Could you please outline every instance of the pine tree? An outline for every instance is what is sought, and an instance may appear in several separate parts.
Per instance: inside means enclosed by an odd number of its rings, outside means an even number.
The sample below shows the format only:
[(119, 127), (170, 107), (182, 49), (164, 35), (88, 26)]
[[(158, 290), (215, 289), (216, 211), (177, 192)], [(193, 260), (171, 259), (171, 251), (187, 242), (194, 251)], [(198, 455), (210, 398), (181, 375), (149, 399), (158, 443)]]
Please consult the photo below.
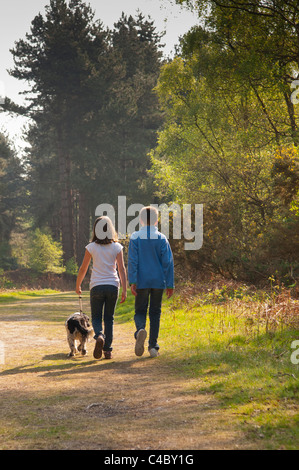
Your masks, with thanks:
[(0, 134), (0, 268), (5, 269), (10, 268), (12, 262), (9, 242), (12, 231), (15, 229), (18, 219), (22, 214), (26, 206), (26, 184), (23, 173), (24, 169), (22, 164), (16, 155), (8, 139), (2, 134)]
[(150, 166), (148, 152), (156, 144), (157, 132), (162, 123), (162, 115), (158, 99), (154, 91), (159, 75), (162, 62), (161, 37), (156, 31), (153, 22), (145, 19), (142, 14), (138, 14), (136, 18), (122, 14), (120, 20), (115, 24), (112, 33), (112, 42), (114, 51), (119, 57), (119, 62), (123, 64), (123, 75), (116, 84), (115, 93), (112, 97), (109, 117), (113, 131), (114, 138), (111, 144), (111, 154), (119, 170), (115, 177), (115, 183), (119, 188), (131, 201), (144, 203), (149, 202), (153, 191), (146, 191), (145, 183), (148, 178), (147, 171)]
[(88, 240), (95, 208), (103, 202), (116, 205), (118, 195), (127, 195), (129, 199), (149, 198), (150, 191), (146, 185), (150, 163), (147, 154), (156, 142), (156, 133), (162, 121), (158, 100), (153, 90), (156, 85), (161, 63), (161, 53), (159, 49), (160, 36), (156, 33), (153, 23), (140, 15), (135, 19), (123, 15), (113, 31), (104, 30), (102, 23), (95, 20), (93, 11), (82, 1), (51, 0), (44, 17), (40, 14), (35, 17), (25, 40), (18, 41), (12, 51), (16, 67), (10, 72), (16, 78), (27, 81), (30, 85), (27, 108), (19, 111), (27, 114), (34, 122), (27, 136), (31, 145), (27, 155), (28, 172), (31, 189), (31, 210), (37, 227), (49, 226), (57, 241), (61, 239), (65, 263), (74, 258), (80, 263)]
[[(84, 159), (87, 124), (92, 115), (93, 110), (100, 107), (105, 95), (99, 84), (99, 72), (105, 64), (108, 47), (107, 42), (107, 34), (100, 23), (95, 22), (92, 10), (81, 1), (73, 0), (68, 3), (64, 0), (51, 0), (46, 10), (46, 18), (39, 14), (32, 20), (31, 33), (26, 35), (26, 41), (19, 40), (12, 51), (16, 67), (10, 72), (16, 78), (27, 81), (33, 85), (29, 93), (27, 113), (35, 123), (29, 136), (33, 145), (29, 158), (35, 189), (46, 178), (46, 186), (43, 190), (48, 192), (47, 207), (40, 207), (39, 214), (52, 206), (51, 217), (56, 216), (59, 208), (60, 221), (59, 223), (65, 262), (75, 256), (75, 235), (73, 204), (74, 195), (72, 179), (72, 171), (78, 157), (78, 147), (80, 147), (79, 158)], [(39, 191), (31, 196), (38, 198)], [(41, 173), (45, 175), (41, 178), (36, 178)]]

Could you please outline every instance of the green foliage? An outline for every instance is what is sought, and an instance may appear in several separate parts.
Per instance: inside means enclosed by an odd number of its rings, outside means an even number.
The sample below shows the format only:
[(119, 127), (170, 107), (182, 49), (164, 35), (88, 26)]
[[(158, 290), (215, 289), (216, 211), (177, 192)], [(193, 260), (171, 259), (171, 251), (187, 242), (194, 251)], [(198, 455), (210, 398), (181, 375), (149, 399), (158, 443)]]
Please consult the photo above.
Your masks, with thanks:
[(8, 289), (12, 287), (13, 287), (13, 283), (6, 277), (4, 273), (4, 269), (2, 268), (0, 268), (0, 289)]
[(0, 243), (0, 265), (1, 269), (5, 270), (12, 270), (17, 268), (17, 260), (11, 253), (11, 248), (8, 242), (4, 241), (4, 242)]
[(247, 13), (238, 6), (234, 9), (217, 7), (218, 2), (198, 2), (211, 5), (213, 10), (207, 10), (205, 26), (194, 27), (181, 41), (181, 54), (171, 62), (163, 66), (156, 89), (167, 120), (159, 134), (158, 145), (151, 153), (152, 174), (156, 181), (157, 195), (181, 203), (204, 203), (204, 243), (200, 253), (185, 254), (186, 261), (195, 267), (204, 266), (235, 278), (241, 277), (251, 281), (266, 279), (275, 271), (285, 284), (292, 283), (299, 274), (296, 261), (299, 255), (298, 233), (299, 219), (296, 210), (298, 183), (297, 115), (290, 97), (291, 58), (287, 65), (277, 60), (278, 49), (282, 54), (289, 54), (284, 40), (286, 32), (283, 24), (273, 23), (273, 19)]
[(75, 259), (73, 258), (72, 258), (66, 262), (65, 271), (68, 274), (73, 275), (77, 275), (78, 273), (78, 264), (77, 264)]
[(40, 229), (36, 229), (34, 232), (30, 242), (29, 249), (29, 264), (32, 269), (40, 273), (49, 272), (57, 273), (61, 273), (65, 270), (62, 265), (62, 258), (63, 252), (60, 243), (54, 241), (49, 233), (42, 232)]
[(296, 216), (299, 216), (299, 192), (298, 192), (292, 202), (291, 203), (291, 207), (290, 205), (291, 211), (295, 212)]
[[(17, 215), (20, 216), (24, 210), (26, 197), (26, 184), (23, 175), (24, 168), (18, 157), (16, 155), (11, 143), (9, 141), (4, 135), (0, 133), (0, 242), (8, 242), (10, 235), (16, 224)], [(6, 257), (10, 257), (9, 250), (5, 244)], [(3, 253), (3, 246), (0, 251)]]

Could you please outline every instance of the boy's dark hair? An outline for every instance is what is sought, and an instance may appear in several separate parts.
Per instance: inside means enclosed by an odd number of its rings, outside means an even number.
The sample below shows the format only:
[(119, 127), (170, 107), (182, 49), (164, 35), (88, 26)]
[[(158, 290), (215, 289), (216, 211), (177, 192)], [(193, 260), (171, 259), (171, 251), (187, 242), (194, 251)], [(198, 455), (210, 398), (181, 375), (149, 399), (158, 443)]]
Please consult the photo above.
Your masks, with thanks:
[(155, 225), (155, 224), (158, 220), (158, 211), (155, 207), (149, 206), (145, 207), (143, 207), (140, 212), (140, 219), (144, 224), (145, 225)]

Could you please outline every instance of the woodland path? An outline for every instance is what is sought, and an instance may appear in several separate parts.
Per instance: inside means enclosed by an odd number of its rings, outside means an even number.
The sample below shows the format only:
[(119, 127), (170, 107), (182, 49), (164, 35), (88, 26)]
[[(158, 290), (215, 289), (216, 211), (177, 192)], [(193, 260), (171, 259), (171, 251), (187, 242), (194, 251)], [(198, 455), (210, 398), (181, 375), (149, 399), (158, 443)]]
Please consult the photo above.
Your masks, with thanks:
[(228, 420), (218, 403), (211, 394), (200, 394), (192, 389), (192, 380), (178, 375), (163, 356), (163, 350), (158, 358), (150, 358), (146, 352), (140, 359), (134, 355), (133, 323), (119, 323), (115, 318), (113, 360), (95, 360), (92, 354), (94, 340), (90, 340), (87, 357), (67, 358), (68, 348), (63, 320), (74, 310), (74, 299), (68, 294), (8, 303), (0, 306), (1, 333), (5, 348), (5, 359), (0, 367), (0, 387), (2, 402), (0, 414), (1, 422), (0, 449), (74, 449), (133, 450), (240, 449), (253, 448), (233, 420)]

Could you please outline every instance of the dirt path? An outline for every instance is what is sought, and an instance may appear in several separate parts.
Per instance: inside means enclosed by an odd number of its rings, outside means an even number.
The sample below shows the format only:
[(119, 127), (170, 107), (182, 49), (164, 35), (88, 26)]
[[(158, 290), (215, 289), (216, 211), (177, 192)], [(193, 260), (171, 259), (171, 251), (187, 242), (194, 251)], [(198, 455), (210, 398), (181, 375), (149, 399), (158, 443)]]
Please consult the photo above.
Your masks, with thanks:
[[(135, 356), (131, 325), (115, 323), (113, 360), (94, 360), (92, 355), (93, 339), (89, 344), (87, 357), (67, 358), (68, 347), (61, 312), (68, 306), (71, 310), (71, 302), (52, 298), (41, 301), (36, 300), (0, 306), (1, 337), (5, 340), (5, 361), (0, 367), (1, 412), (0, 449), (86, 449), (125, 450), (226, 449), (245, 449), (249, 445), (241, 432), (227, 418), (212, 395), (197, 394), (191, 380), (178, 377), (162, 355), (154, 359), (144, 355), (141, 359)], [(51, 319), (44, 313), (47, 309), (51, 311)]]

